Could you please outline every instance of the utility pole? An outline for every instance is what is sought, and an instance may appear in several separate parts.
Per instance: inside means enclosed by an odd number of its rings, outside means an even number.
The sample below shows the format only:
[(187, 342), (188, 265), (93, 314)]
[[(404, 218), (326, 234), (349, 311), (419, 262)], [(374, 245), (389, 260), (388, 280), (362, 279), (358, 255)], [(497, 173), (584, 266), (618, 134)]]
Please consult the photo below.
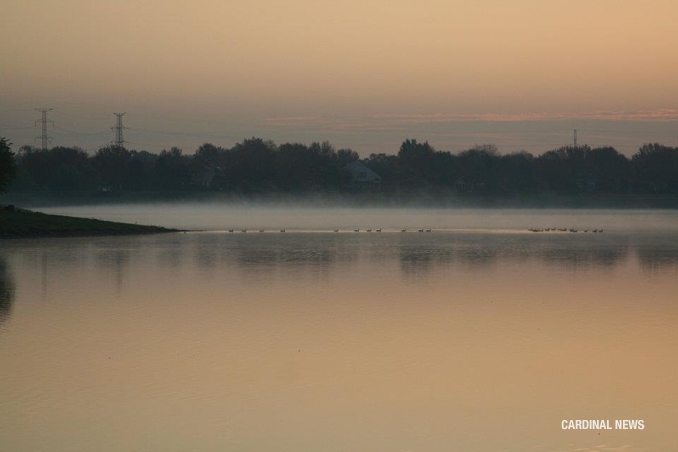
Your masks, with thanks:
[(47, 119), (47, 113), (54, 109), (36, 109), (36, 110), (41, 112), (41, 119), (35, 122), (33, 126), (37, 126), (41, 122), (41, 136), (36, 138), (36, 140), (41, 139), (42, 150), (47, 150), (48, 143), (51, 143), (53, 138), (48, 135), (47, 130), (49, 125), (54, 126), (54, 122)]
[(577, 129), (574, 129), (574, 148), (577, 148), (578, 147), (577, 142)]
[(113, 142), (111, 142), (116, 146), (114, 147), (123, 148), (125, 141), (123, 135), (123, 131), (125, 128), (123, 125), (123, 120), (122, 118), (125, 113), (113, 113), (116, 117), (116, 125), (111, 128), (115, 133), (115, 138)]

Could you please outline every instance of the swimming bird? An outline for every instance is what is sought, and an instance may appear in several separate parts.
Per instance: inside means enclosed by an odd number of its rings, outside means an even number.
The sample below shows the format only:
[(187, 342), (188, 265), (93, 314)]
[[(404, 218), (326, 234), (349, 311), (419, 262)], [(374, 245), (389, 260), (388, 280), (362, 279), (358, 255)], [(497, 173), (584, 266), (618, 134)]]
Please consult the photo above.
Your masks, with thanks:
[(264, 229), (260, 229), (259, 231), (260, 233), (264, 233), (266, 231)]
[(235, 231), (233, 229), (229, 229), (228, 231), (229, 233), (233, 233)]
[(401, 229), (401, 232), (405, 233), (407, 230), (408, 229)]
[(380, 233), (381, 231), (382, 233), (382, 229), (380, 228), (381, 229), (376, 229), (376, 232)]
[(358, 232), (361, 230), (359, 229), (354, 229), (354, 232)]
[(246, 233), (247, 231), (247, 229), (242, 229), (241, 231), (242, 233)]
[(282, 233), (285, 233), (287, 231), (284, 229), (280, 229), (281, 234)]
[(367, 229), (367, 232), (370, 233), (372, 232), (372, 229)]
[(334, 229), (334, 232), (337, 233), (339, 232), (339, 229)]
[(427, 233), (431, 233), (432, 231), (432, 229), (427, 229), (426, 231)]

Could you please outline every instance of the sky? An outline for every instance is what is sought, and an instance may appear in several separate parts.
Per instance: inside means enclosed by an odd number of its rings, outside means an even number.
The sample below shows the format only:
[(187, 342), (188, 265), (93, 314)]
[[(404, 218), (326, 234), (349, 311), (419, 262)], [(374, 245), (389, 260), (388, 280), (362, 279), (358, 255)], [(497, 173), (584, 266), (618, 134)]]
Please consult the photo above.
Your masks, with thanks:
[(479, 144), (496, 144), (502, 153), (523, 150), (536, 153), (572, 143), (575, 127), (581, 144), (612, 145), (629, 156), (646, 141), (678, 146), (678, 3), (674, 0), (627, 1), (623, 0), (418, 0), (269, 0), (247, 1), (211, 0), (115, 0), (1, 0), (4, 21), (0, 29), (0, 132), (18, 146), (32, 143), (39, 132), (33, 125), (40, 115), (34, 108), (50, 108), (52, 145), (76, 145), (92, 151), (113, 140), (114, 112), (123, 112), (128, 147), (156, 151), (176, 145), (191, 154), (203, 141), (229, 147), (245, 138), (256, 136), (280, 142), (330, 141), (338, 148), (351, 147), (365, 157), (373, 152), (396, 153), (403, 138), (427, 140), (438, 149), (457, 151)]

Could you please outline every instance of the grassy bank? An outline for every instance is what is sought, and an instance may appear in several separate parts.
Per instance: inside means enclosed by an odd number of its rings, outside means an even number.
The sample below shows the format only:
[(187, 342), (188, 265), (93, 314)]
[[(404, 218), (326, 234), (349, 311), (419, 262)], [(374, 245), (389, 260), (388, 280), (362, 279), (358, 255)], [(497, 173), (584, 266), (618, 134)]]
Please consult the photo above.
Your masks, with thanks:
[(101, 236), (110, 235), (152, 234), (157, 233), (176, 232), (176, 230), (155, 226), (149, 226), (114, 222), (91, 219), (46, 214), (20, 209), (9, 211), (0, 206), (0, 238), (51, 237)]

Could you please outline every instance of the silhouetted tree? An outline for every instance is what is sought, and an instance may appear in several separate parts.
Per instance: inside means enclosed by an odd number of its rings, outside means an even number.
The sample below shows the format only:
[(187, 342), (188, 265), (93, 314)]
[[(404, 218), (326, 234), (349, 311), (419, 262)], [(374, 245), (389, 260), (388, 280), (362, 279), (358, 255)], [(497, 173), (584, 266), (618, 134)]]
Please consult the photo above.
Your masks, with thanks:
[(15, 177), (16, 171), (16, 167), (14, 159), (14, 155), (11, 150), (11, 143), (5, 138), (0, 137), (0, 192), (5, 191), (8, 184)]
[(99, 178), (99, 174), (92, 165), (92, 161), (86, 152), (76, 147), (72, 148), (66, 147), (56, 147), (49, 150), (37, 149), (28, 146), (20, 148), (18, 159), (20, 170), (19, 184), (23, 187), (54, 190), (59, 191), (90, 190), (95, 188)]
[(160, 187), (167, 189), (179, 189), (187, 185), (191, 182), (191, 178), (190, 157), (184, 156), (181, 149), (174, 147), (168, 151), (163, 149), (156, 160), (155, 171)]
[(485, 190), (496, 191), (498, 187), (499, 165), (500, 160), (496, 146), (491, 145), (482, 145), (466, 150), (458, 154), (456, 158), (456, 167), (457, 175), (467, 183), (472, 184), (478, 190)]
[(347, 165), (357, 160), (360, 158), (357, 152), (347, 148), (348, 149), (339, 149), (337, 152), (337, 159), (339, 167), (342, 168)]
[(422, 186), (427, 182), (427, 178), (433, 166), (433, 158), (435, 154), (435, 150), (428, 142), (420, 143), (415, 139), (406, 139), (401, 145), (398, 154), (399, 161), (405, 177), (404, 184), (411, 186)]
[(257, 138), (251, 138), (237, 144), (230, 150), (225, 153), (224, 160), (225, 166), (224, 170), (226, 179), (231, 188), (236, 188), (245, 191), (263, 191), (275, 188), (274, 157), (277, 150), (274, 143)]
[(129, 168), (129, 178), (128, 187), (133, 190), (152, 190), (157, 187), (158, 181), (156, 170), (156, 163), (159, 155), (144, 151), (131, 151), (131, 154), (128, 166)]
[(132, 157), (131, 152), (124, 148), (113, 146), (107, 146), (98, 150), (93, 159), (93, 165), (98, 172), (101, 178), (101, 182), (106, 189), (115, 190), (120, 190), (128, 183), (130, 175), (130, 169), (129, 165)]
[[(91, 190), (99, 187), (111, 190), (172, 190), (215, 189), (245, 192), (288, 191), (332, 191), (342, 188), (342, 168), (360, 158), (352, 149), (335, 150), (329, 142), (275, 144), (258, 138), (250, 138), (227, 150), (206, 142), (192, 155), (185, 155), (178, 147), (156, 154), (110, 146), (99, 149), (93, 157), (77, 147), (57, 147), (47, 150), (25, 146), (13, 157), (6, 139), (0, 139), (0, 189), (4, 189), (16, 163), (16, 178), (12, 189), (69, 190)], [(678, 193), (678, 149), (655, 143), (644, 145), (630, 160), (611, 147), (568, 146), (546, 152), (536, 157), (524, 152), (501, 155), (493, 145), (476, 146), (456, 154), (445, 151), (437, 151), (427, 142), (407, 139), (401, 145), (397, 154), (373, 154), (360, 161), (381, 176), (383, 190), (454, 188), (465, 191), (496, 193), (530, 193), (545, 190), (566, 193), (598, 192), (605, 193), (643, 192), (648, 193)]]
[(275, 165), (277, 170), (275, 180), (278, 187), (284, 190), (297, 190), (306, 189), (315, 185), (317, 173), (313, 170), (313, 163), (309, 149), (306, 145), (298, 143), (285, 143), (279, 147), (276, 157)]
[(538, 185), (534, 168), (534, 159), (532, 155), (524, 152), (515, 153), (502, 156), (499, 162), (497, 178), (497, 188), (499, 192), (508, 193), (529, 193), (537, 190)]
[(368, 158), (364, 160), (364, 164), (381, 176), (385, 187), (396, 188), (399, 182), (404, 179), (404, 177), (399, 160), (397, 155), (381, 153), (377, 154), (371, 154)]
[(542, 187), (551, 190), (563, 192), (577, 192), (585, 189), (585, 178), (586, 172), (585, 161), (585, 157), (590, 151), (589, 146), (580, 146), (576, 147), (569, 146), (546, 152), (537, 158), (535, 163)]
[(590, 150), (586, 156), (585, 160), (587, 187), (590, 191), (596, 191), (608, 193), (623, 193), (629, 191), (632, 181), (633, 169), (630, 161), (622, 154), (612, 147), (603, 147)]
[(639, 190), (648, 192), (669, 193), (678, 193), (678, 148), (673, 148), (656, 143), (643, 145), (639, 150), (632, 158), (633, 166), (636, 172), (637, 181), (636, 183)]

